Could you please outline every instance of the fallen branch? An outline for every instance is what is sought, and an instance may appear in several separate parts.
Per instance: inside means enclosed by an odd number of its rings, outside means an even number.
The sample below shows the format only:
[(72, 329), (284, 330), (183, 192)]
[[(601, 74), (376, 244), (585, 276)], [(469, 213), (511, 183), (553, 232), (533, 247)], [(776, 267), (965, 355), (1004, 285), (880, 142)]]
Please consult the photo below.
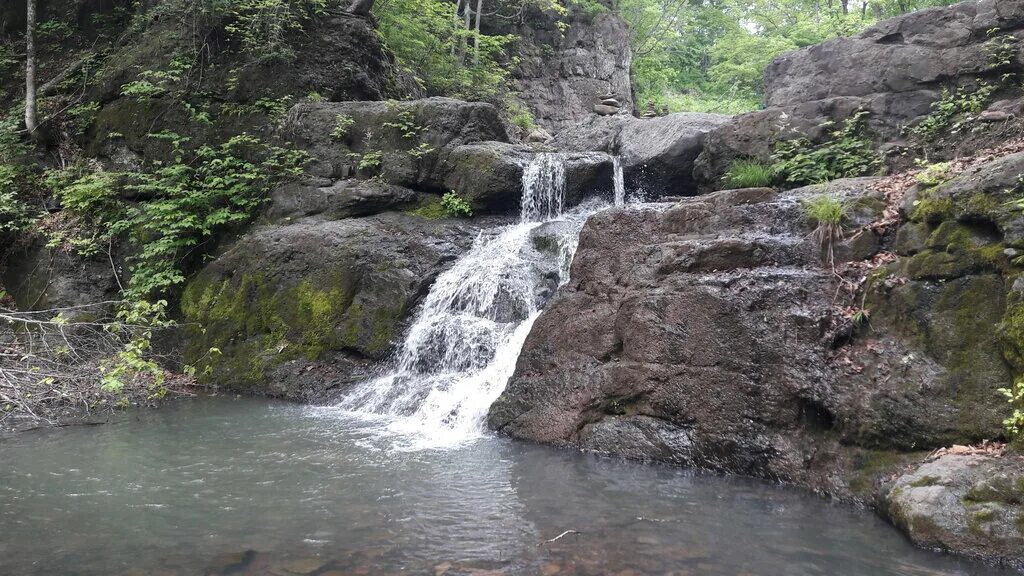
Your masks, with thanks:
[(552, 543), (568, 535), (573, 534), (577, 535), (582, 534), (578, 531), (574, 530), (566, 530), (557, 536), (553, 538), (544, 541), (538, 544), (538, 547), (542, 546), (546, 544)]

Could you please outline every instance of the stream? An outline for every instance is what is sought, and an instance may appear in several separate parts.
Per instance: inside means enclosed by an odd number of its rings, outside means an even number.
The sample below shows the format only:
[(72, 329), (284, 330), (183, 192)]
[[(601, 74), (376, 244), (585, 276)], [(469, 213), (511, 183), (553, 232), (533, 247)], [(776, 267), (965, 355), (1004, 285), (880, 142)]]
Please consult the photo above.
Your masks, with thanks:
[[(48, 575), (341, 574), (495, 574), (856, 575), (982, 575), (1011, 574), (913, 547), (901, 534), (868, 511), (831, 503), (810, 493), (762, 482), (608, 459), (486, 436), (453, 448), (397, 451), (385, 423), (331, 408), (311, 408), (256, 399), (211, 397), (173, 402), (158, 410), (129, 412), (110, 425), (37, 430), (0, 439), (0, 575)], [(547, 543), (567, 530), (578, 531)]]

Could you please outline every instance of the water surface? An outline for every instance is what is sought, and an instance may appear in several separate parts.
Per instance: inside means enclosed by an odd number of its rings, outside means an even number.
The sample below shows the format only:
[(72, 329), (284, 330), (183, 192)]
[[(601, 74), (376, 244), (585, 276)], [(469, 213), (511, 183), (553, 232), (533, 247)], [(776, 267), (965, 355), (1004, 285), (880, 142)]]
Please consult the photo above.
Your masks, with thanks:
[[(396, 451), (394, 439), (380, 433), (380, 425), (330, 409), (316, 409), (251, 399), (199, 398), (133, 414), (111, 425), (33, 431), (0, 439), (0, 574), (134, 575), (235, 574), (511, 574), (840, 575), (992, 575), (1004, 572), (912, 547), (900, 534), (869, 512), (834, 504), (800, 491), (760, 482), (619, 461), (487, 437), (454, 449)], [(579, 532), (545, 544), (568, 529)]]

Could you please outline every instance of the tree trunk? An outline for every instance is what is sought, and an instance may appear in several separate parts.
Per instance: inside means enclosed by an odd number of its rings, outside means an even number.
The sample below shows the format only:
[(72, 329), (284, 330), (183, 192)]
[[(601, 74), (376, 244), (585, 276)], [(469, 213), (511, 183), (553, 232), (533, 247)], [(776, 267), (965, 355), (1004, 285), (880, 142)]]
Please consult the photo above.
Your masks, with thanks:
[(36, 0), (27, 0), (26, 27), (26, 86), (25, 109), (25, 127), (31, 134), (38, 128), (37, 116), (36, 71), (36, 52), (34, 36), (36, 25)]
[(479, 57), (480, 49), (479, 45), (480, 39), (480, 31), (482, 7), (482, 0), (477, 0), (476, 8), (475, 21), (474, 51), (474, 65), (479, 65)]
[(353, 0), (347, 10), (349, 14), (360, 16), (368, 16), (374, 4), (374, 0)]

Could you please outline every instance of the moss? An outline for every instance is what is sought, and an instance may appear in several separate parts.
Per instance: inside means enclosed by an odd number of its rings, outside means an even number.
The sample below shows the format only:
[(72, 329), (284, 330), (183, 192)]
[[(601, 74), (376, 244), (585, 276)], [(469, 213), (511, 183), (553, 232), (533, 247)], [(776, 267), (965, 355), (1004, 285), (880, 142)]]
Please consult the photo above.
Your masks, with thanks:
[(920, 478), (909, 484), (909, 486), (914, 488), (921, 487), (936, 485), (940, 482), (941, 478), (936, 476), (925, 476)]
[(994, 510), (988, 508), (970, 514), (967, 519), (967, 523), (969, 531), (974, 534), (980, 536), (985, 536), (985, 531), (983, 525), (994, 520), (996, 515)]
[(947, 198), (940, 198), (926, 197), (919, 200), (916, 205), (911, 214), (911, 219), (915, 221), (922, 221), (930, 223), (936, 223), (946, 220), (952, 220), (955, 214), (953, 202)]
[(403, 210), (403, 211), (419, 217), (432, 220), (447, 217), (448, 215), (443, 206), (440, 198), (432, 196), (424, 200)]
[(876, 480), (886, 474), (910, 462), (920, 459), (923, 453), (919, 452), (913, 452), (907, 453), (882, 450), (858, 449), (852, 456), (851, 467), (853, 471), (847, 481), (851, 492), (860, 497), (865, 498), (870, 497)]
[[(206, 381), (237, 387), (260, 385), (267, 370), (285, 361), (301, 357), (312, 361), (320, 357), (324, 352), (341, 344), (335, 334), (335, 326), (343, 322), (351, 304), (350, 280), (343, 272), (305, 279), (293, 286), (285, 288), (270, 284), (261, 274), (247, 274), (221, 281), (211, 280), (201, 276), (190, 283), (183, 294), (181, 309), (190, 331), (185, 362), (196, 365)], [(210, 348), (219, 348), (220, 354), (209, 355)]]
[(1019, 479), (1004, 475), (999, 475), (987, 479), (973, 486), (964, 497), (965, 503), (978, 503), (993, 502), (1018, 506), (1024, 504), (1024, 486), (1018, 481)]

